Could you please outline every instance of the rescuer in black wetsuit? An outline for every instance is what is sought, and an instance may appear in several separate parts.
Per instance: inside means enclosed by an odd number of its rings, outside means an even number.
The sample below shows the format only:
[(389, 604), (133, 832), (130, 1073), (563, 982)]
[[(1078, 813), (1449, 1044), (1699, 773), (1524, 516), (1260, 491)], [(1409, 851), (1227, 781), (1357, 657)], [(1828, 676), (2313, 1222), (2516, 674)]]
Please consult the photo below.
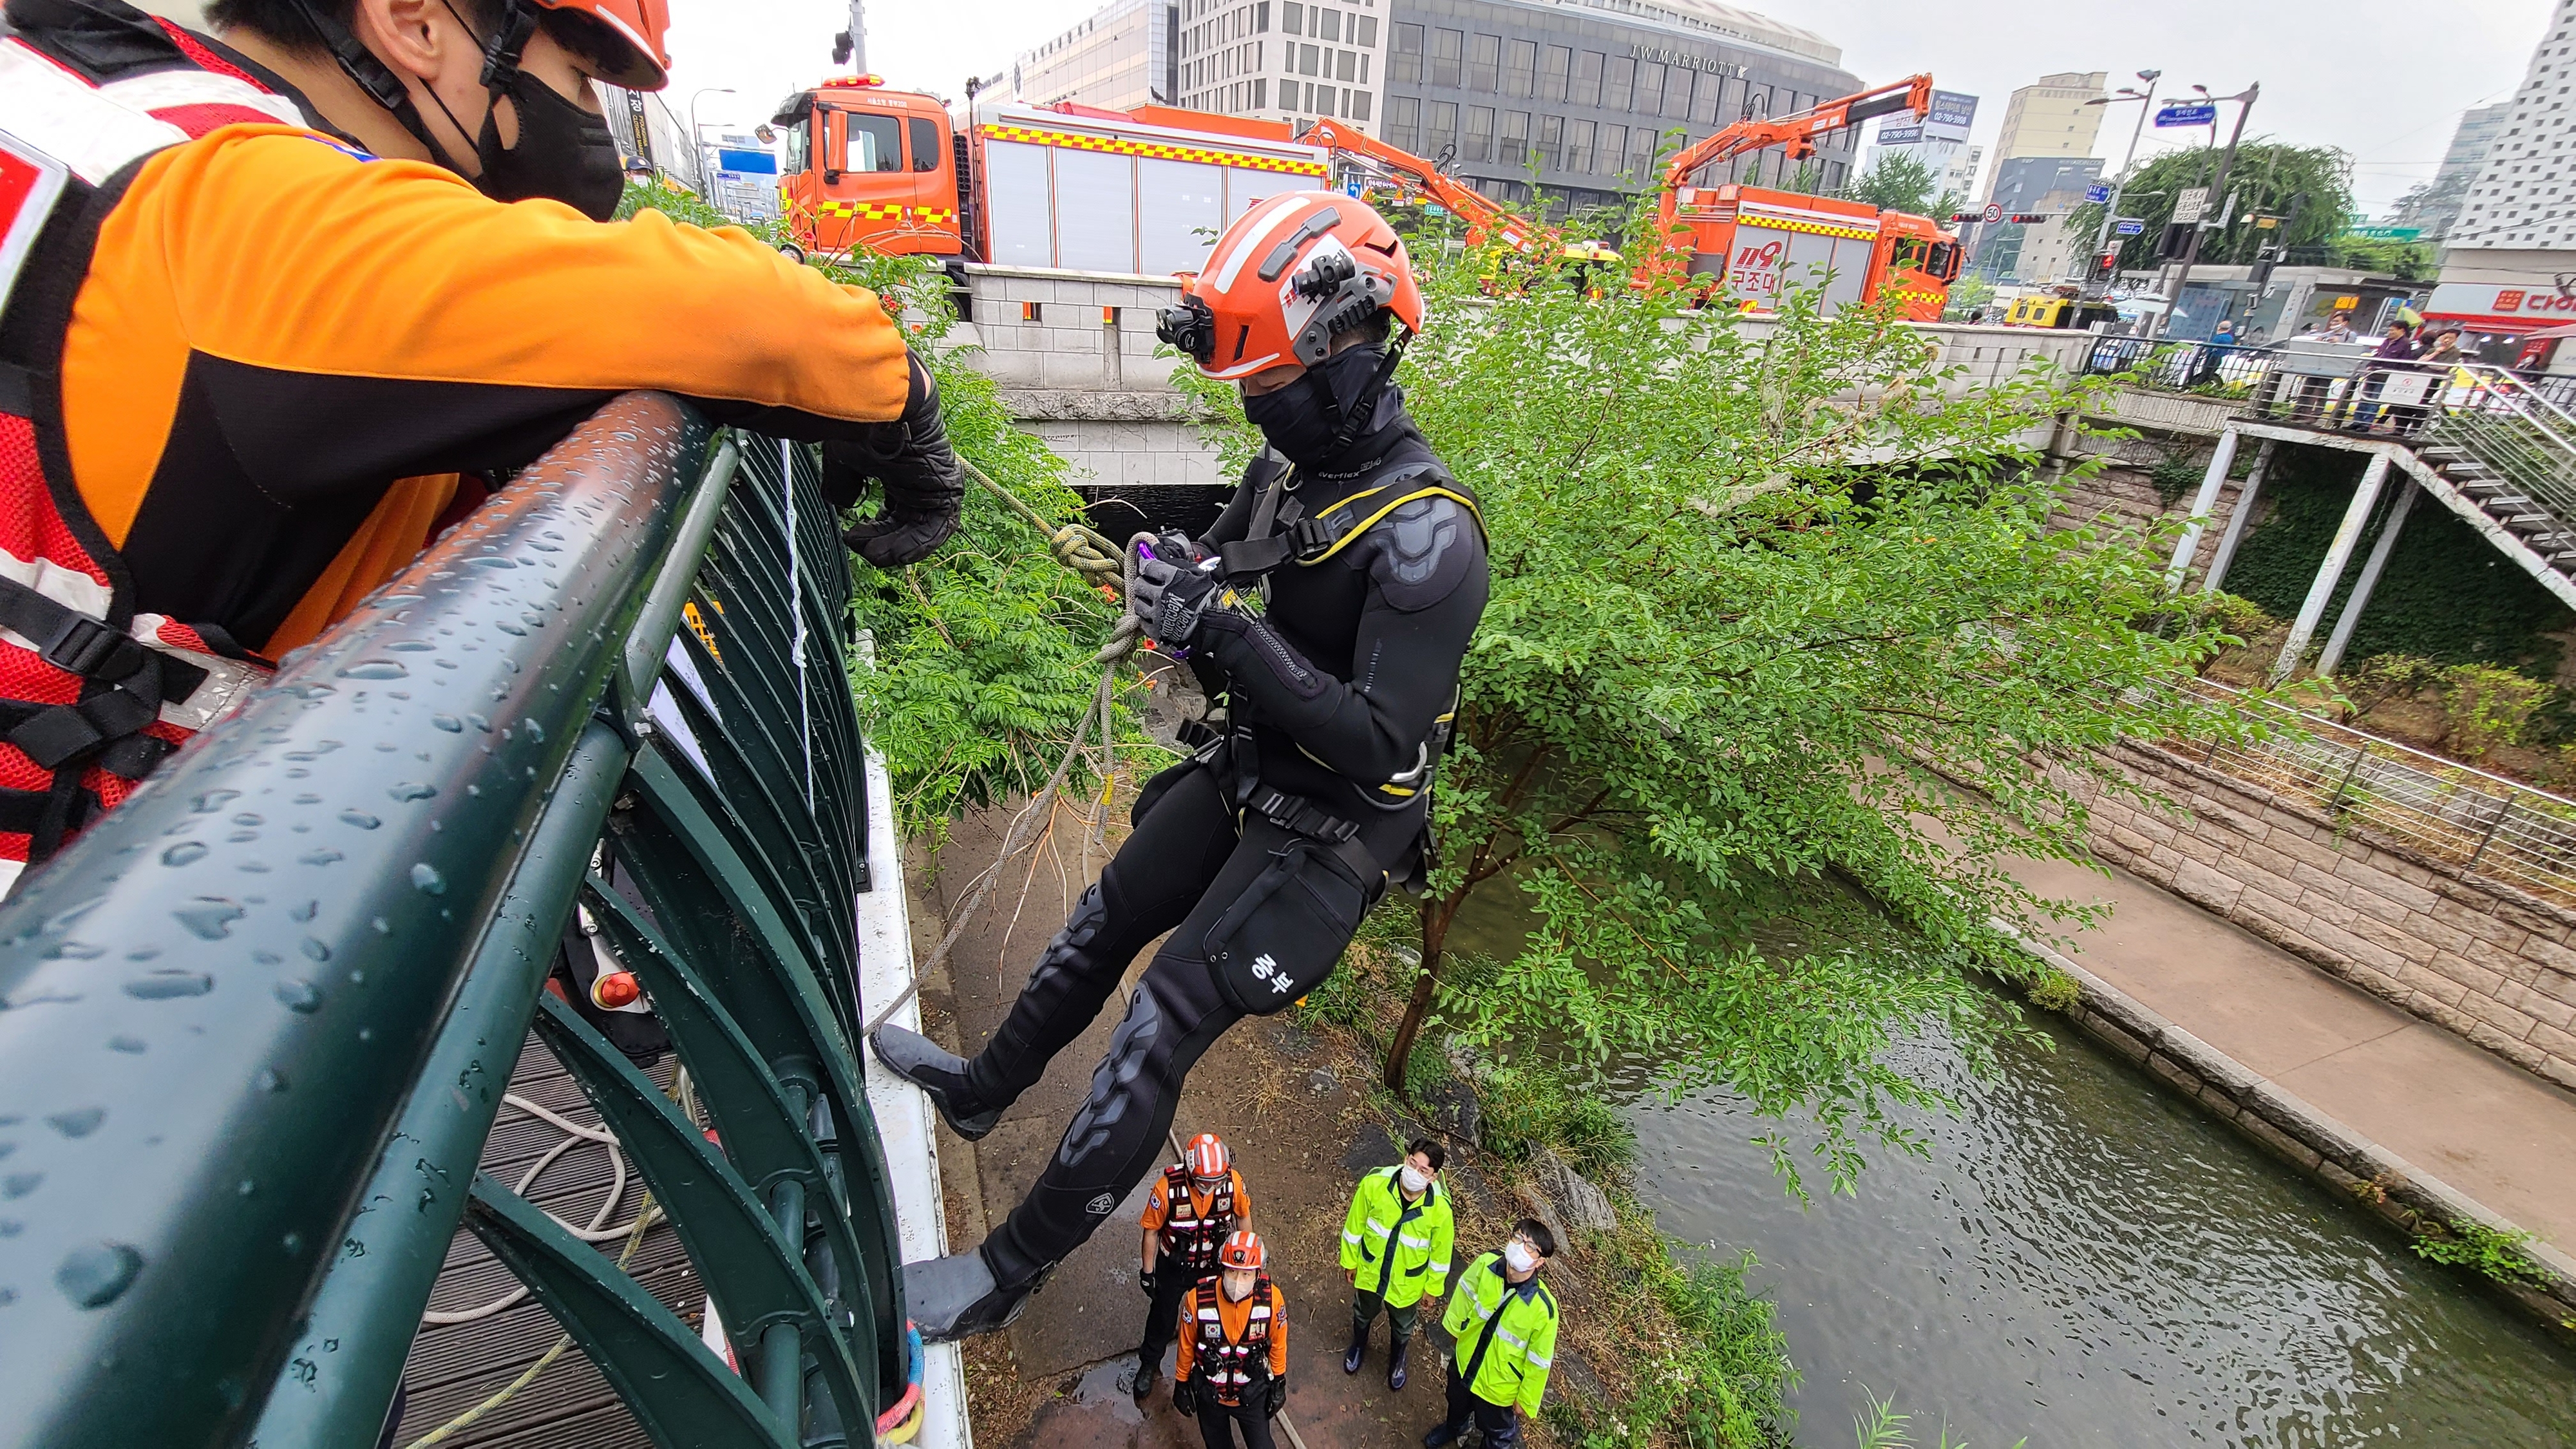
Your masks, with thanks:
[(1134, 831), (1045, 950), (1005, 1022), (971, 1061), (892, 1026), (871, 1038), (880, 1061), (923, 1088), (962, 1136), (978, 1138), (1096, 1016), (1137, 951), (1166, 931), (1081, 1105), (1027, 1197), (978, 1249), (904, 1269), (910, 1315), (932, 1342), (990, 1331), (1008, 1322), (1052, 1267), (1086, 1239), (1160, 1157), (1181, 1084), (1198, 1057), (1243, 1015), (1278, 1012), (1323, 981), (1377, 898), (1423, 869), (1430, 781), (1447, 736), (1461, 662), (1489, 592), (1486, 546), (1473, 494), (1448, 476), (1406, 413), (1391, 374), (1425, 307), (1400, 240), (1371, 208), (1340, 194), (1307, 191), (1265, 200), (1226, 230), (1160, 330), (1209, 376), (1242, 382), (1247, 414), (1270, 444), (1205, 539), (1161, 538), (1130, 602), (1153, 638), (1227, 698), (1222, 725), (1195, 757), (1149, 780), (1137, 798)]

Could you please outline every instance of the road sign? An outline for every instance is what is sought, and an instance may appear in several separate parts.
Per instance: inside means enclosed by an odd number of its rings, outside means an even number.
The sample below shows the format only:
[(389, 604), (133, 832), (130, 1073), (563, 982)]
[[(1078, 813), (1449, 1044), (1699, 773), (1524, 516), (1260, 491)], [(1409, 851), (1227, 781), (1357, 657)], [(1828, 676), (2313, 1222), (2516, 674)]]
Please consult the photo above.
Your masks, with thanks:
[(2421, 228), (2392, 226), (2365, 226), (2349, 228), (2345, 234), (2353, 237), (2374, 240), (2413, 241), (2421, 239)]
[(1989, 203), (1985, 208), (1982, 214), (1982, 220), (1989, 224), (1999, 223), (2003, 220), (2005, 213), (2000, 203)]
[(2146, 228), (2146, 223), (2143, 219), (2126, 217), (2116, 219), (2113, 230), (2115, 236), (2126, 237), (2140, 235)]
[(2096, 183), (2088, 187), (2085, 196), (2085, 202), (2092, 204), (2108, 204), (2112, 195), (2112, 189), (2108, 184)]
[(2160, 128), (2214, 125), (2217, 119), (2217, 106), (2210, 103), (2168, 105), (2157, 112), (2153, 123)]
[(2209, 187), (2192, 187), (2179, 191), (2171, 219), (2172, 223), (2180, 225), (2194, 224), (2202, 219), (2207, 210)]

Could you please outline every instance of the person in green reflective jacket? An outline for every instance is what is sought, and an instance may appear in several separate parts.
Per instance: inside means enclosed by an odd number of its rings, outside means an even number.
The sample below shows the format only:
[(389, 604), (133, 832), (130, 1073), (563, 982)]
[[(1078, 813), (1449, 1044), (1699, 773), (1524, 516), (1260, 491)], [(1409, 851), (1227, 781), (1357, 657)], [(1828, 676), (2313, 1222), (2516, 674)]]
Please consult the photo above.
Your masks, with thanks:
[(1445, 1290), (1452, 1259), (1454, 1220), (1451, 1204), (1436, 1180), (1446, 1156), (1440, 1143), (1424, 1137), (1409, 1144), (1403, 1163), (1362, 1177), (1355, 1191), (1343, 1228), (1340, 1261), (1355, 1289), (1352, 1340), (1343, 1363), (1346, 1374), (1356, 1374), (1363, 1364), (1374, 1319), (1383, 1308), (1392, 1333), (1388, 1387), (1400, 1391), (1407, 1383), (1409, 1342), (1417, 1327), (1422, 1299), (1438, 1299)]
[(1421, 1439), (1425, 1449), (1441, 1449), (1462, 1437), (1471, 1427), (1482, 1431), (1484, 1449), (1511, 1449), (1518, 1441), (1520, 1420), (1538, 1413), (1554, 1354), (1560, 1315), (1556, 1298), (1540, 1280), (1541, 1269), (1557, 1248), (1552, 1232), (1535, 1218), (1523, 1218), (1502, 1250), (1481, 1255), (1461, 1275), (1442, 1325), (1454, 1342), (1448, 1375), (1446, 1418)]

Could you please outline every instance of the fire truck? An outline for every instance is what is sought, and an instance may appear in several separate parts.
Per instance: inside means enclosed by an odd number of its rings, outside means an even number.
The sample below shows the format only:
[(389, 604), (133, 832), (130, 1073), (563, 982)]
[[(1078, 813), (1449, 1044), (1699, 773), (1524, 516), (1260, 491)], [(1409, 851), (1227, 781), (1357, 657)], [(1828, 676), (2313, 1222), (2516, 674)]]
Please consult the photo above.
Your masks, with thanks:
[(1881, 210), (1867, 204), (1744, 185), (1697, 186), (1693, 180), (1703, 170), (1776, 145), (1793, 161), (1811, 156), (1818, 136), (1903, 110), (1921, 118), (1930, 110), (1931, 76), (1922, 75), (1776, 119), (1739, 121), (1684, 149), (1667, 164), (1658, 213), (1663, 246), (1638, 269), (1640, 282), (1686, 274), (1697, 279), (1703, 303), (1769, 311), (1788, 288), (1818, 289), (1825, 308), (1896, 298), (1900, 316), (1913, 321), (1938, 321), (1963, 258), (1957, 236), (1925, 217)]
[(1079, 106), (985, 105), (963, 131), (935, 96), (888, 88), (876, 75), (839, 78), (789, 96), (772, 119), (788, 141), (780, 192), (787, 226), (799, 251), (828, 256), (856, 249), (1040, 268), (1151, 275), (1196, 271), (1218, 232), (1266, 196), (1324, 186), (1329, 173), (1324, 150), (1292, 141), (1288, 126), (1153, 106), (1122, 112)]

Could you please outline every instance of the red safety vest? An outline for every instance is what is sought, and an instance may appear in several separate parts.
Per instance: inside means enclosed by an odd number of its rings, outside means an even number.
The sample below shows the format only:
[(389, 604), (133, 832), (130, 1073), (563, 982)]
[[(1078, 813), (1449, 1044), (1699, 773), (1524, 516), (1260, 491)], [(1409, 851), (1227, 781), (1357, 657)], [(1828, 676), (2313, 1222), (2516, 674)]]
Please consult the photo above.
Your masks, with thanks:
[(70, 475), (61, 410), (60, 358), (75, 296), (89, 271), (98, 231), (144, 158), (224, 126), (240, 123), (311, 125), (293, 102), (274, 93), (172, 24), (130, 12), (109, 61), (93, 46), (54, 54), (42, 33), (0, 39), (0, 336), (13, 350), (0, 353), (0, 894), (97, 814), (115, 807), (177, 745), (227, 711), (266, 673), (261, 661), (219, 649), (196, 627), (135, 609), (127, 569), (85, 507)]
[(1198, 1216), (1194, 1203), (1189, 1174), (1185, 1166), (1166, 1167), (1161, 1187), (1165, 1197), (1160, 1241), (1163, 1255), (1172, 1259), (1192, 1277), (1216, 1272), (1216, 1256), (1231, 1228), (1235, 1214), (1234, 1175), (1230, 1169), (1212, 1197), (1205, 1217)]
[(1257, 1275), (1243, 1337), (1238, 1341), (1228, 1341), (1221, 1316), (1222, 1289), (1216, 1278), (1205, 1279), (1193, 1289), (1190, 1299), (1195, 1330), (1194, 1367), (1223, 1405), (1240, 1406), (1245, 1388), (1269, 1378), (1267, 1344), (1278, 1301), (1275, 1288), (1265, 1271)]

